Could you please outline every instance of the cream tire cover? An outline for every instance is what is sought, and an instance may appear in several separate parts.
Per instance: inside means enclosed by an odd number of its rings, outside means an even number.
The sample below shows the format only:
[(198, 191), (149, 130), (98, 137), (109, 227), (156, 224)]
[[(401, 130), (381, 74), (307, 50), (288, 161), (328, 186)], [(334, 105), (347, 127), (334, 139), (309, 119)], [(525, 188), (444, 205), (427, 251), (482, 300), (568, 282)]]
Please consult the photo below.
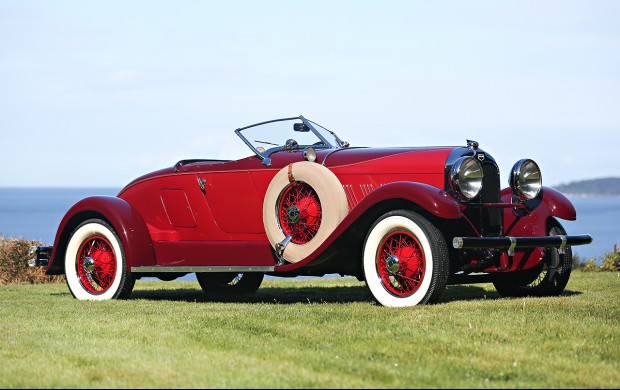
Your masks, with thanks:
[(317, 163), (304, 161), (291, 164), (281, 169), (273, 178), (266, 192), (263, 204), (263, 220), (266, 233), (271, 245), (275, 249), (277, 244), (283, 241), (286, 237), (278, 221), (278, 214), (281, 196), (291, 184), (291, 180), (306, 183), (315, 191), (319, 199), (322, 214), (319, 228), (314, 237), (308, 242), (304, 244), (298, 244), (291, 241), (286, 247), (283, 253), (283, 258), (291, 263), (295, 263), (305, 258), (317, 249), (330, 235), (349, 212), (347, 198), (342, 185), (334, 173), (327, 168)]

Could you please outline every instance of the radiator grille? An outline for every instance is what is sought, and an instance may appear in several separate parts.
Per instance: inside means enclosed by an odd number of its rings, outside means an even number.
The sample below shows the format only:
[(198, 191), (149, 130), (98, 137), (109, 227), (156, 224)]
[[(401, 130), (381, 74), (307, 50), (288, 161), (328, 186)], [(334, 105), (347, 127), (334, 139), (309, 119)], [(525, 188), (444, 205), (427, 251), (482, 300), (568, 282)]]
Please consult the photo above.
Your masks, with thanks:
[[(489, 208), (472, 206), (467, 208), (464, 213), (476, 227), (482, 236), (492, 237), (501, 236), (503, 232), (502, 225), (502, 208), (490, 207)], [(500, 190), (500, 180), (498, 166), (492, 161), (487, 160), (482, 162), (483, 172), (484, 176), (483, 181), (483, 188), (478, 199), (473, 202), (477, 203), (498, 203), (501, 201)]]

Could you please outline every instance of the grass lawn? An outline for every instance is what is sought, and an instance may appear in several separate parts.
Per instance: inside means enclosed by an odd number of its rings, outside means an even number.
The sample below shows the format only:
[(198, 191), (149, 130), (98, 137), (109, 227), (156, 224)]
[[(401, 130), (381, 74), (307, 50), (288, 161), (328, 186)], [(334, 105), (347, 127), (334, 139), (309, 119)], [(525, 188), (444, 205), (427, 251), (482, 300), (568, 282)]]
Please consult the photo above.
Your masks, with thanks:
[(116, 388), (120, 387), (161, 388), (217, 387), (268, 388), (421, 388), (433, 387), (476, 388), (620, 388), (620, 274), (612, 272), (590, 273), (575, 271), (562, 297), (501, 299), (490, 284), (449, 286), (439, 304), (400, 309), (386, 308), (374, 304), (364, 284), (352, 278), (334, 279), (266, 280), (256, 295), (231, 297), (205, 296), (196, 282), (138, 281), (130, 300), (91, 302), (74, 300), (64, 284), (0, 286), (0, 388)]

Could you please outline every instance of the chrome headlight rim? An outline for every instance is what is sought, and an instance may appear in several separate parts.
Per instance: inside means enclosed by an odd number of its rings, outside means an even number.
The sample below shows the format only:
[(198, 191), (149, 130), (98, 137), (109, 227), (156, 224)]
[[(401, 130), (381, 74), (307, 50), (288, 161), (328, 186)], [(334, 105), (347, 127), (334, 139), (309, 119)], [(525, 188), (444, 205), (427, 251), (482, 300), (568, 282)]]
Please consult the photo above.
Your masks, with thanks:
[(483, 171), (482, 164), (475, 158), (470, 156), (466, 156), (458, 159), (452, 166), (450, 174), (450, 181), (453, 191), (459, 196), (462, 201), (470, 201), (478, 197), (482, 191), (483, 183)]
[(534, 160), (525, 158), (518, 161), (514, 164), (509, 177), (509, 184), (514, 195), (521, 201), (525, 202), (537, 198), (542, 190), (542, 174), (539, 165)]

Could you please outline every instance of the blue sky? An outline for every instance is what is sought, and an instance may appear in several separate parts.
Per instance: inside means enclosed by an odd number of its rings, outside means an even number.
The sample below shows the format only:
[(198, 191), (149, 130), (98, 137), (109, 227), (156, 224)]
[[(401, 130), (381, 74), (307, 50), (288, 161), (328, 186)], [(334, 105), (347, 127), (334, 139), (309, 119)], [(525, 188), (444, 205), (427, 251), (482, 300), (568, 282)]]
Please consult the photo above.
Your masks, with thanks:
[(541, 166), (545, 183), (551, 185), (587, 178), (619, 176), (617, 160), (620, 135), (620, 1), (261, 1), (57, 1), (0, 0), (0, 186), (121, 187), (139, 175), (170, 165), (183, 158), (239, 158), (249, 153), (233, 132), (235, 128), (266, 120), (301, 114), (337, 132), (353, 146), (401, 146), (464, 145), (466, 139), (474, 139), (499, 162), (504, 184), (511, 165), (520, 158), (534, 158)]

